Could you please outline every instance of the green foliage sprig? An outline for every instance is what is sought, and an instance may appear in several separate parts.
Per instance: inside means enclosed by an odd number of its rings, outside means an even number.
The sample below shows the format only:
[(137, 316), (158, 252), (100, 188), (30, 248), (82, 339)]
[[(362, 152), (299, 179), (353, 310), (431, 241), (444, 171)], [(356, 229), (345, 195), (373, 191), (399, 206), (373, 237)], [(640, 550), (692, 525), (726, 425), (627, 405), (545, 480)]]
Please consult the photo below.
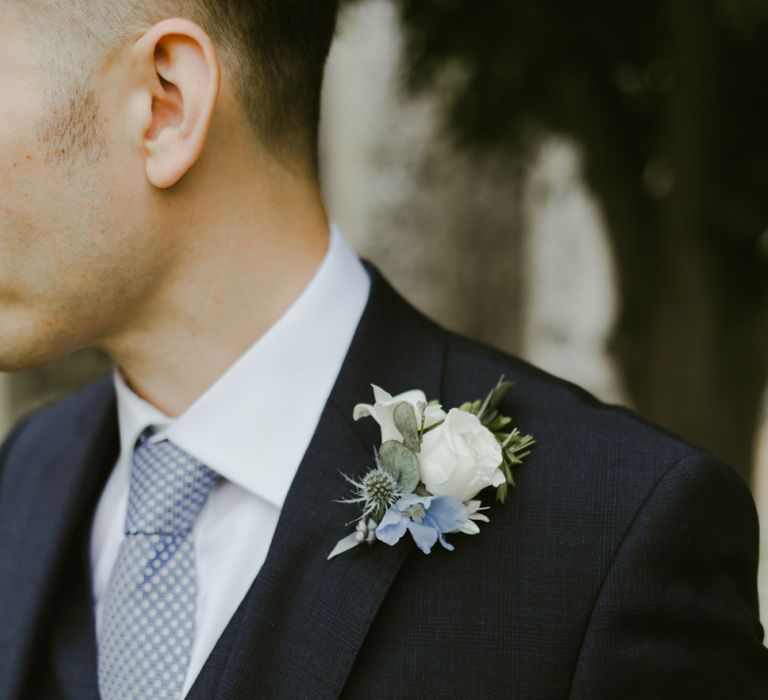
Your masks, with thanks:
[(498, 410), (499, 405), (513, 385), (502, 376), (494, 387), (484, 399), (466, 403), (460, 406), (460, 410), (475, 414), (484, 426), (489, 429), (500, 444), (503, 458), (501, 469), (507, 481), (496, 488), (496, 494), (497, 501), (505, 503), (508, 493), (509, 486), (515, 486), (512, 467), (521, 464), (523, 459), (530, 453), (530, 449), (536, 442), (532, 435), (521, 433), (517, 428), (507, 429), (513, 420)]

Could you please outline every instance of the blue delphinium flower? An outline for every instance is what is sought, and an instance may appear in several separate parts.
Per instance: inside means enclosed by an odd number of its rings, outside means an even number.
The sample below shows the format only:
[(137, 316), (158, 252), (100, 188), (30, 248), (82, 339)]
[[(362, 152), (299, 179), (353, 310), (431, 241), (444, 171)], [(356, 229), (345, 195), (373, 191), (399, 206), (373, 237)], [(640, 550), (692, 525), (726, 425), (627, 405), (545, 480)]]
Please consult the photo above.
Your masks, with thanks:
[(438, 540), (445, 549), (453, 551), (454, 547), (445, 540), (444, 534), (462, 527), (467, 519), (467, 510), (459, 500), (451, 496), (420, 496), (413, 494), (401, 496), (386, 512), (376, 530), (376, 537), (387, 544), (394, 545), (401, 539), (408, 529), (416, 544), (425, 554), (429, 554), (431, 549)]

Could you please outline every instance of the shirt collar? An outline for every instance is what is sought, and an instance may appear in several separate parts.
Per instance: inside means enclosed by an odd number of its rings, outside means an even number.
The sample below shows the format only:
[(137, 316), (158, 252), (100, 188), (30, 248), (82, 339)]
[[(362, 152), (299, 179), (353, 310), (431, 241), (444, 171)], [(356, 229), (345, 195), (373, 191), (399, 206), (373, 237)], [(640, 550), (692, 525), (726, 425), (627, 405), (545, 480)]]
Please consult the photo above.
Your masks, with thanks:
[(331, 225), (330, 244), (326, 256), (308, 285), (281, 318), (178, 418), (173, 420), (134, 393), (115, 369), (113, 376), (116, 390), (122, 457), (132, 449), (141, 432), (150, 424), (158, 429), (153, 440), (166, 438), (231, 481), (281, 508), (334, 384), (367, 301), (370, 285), (368, 274), (335, 225)]

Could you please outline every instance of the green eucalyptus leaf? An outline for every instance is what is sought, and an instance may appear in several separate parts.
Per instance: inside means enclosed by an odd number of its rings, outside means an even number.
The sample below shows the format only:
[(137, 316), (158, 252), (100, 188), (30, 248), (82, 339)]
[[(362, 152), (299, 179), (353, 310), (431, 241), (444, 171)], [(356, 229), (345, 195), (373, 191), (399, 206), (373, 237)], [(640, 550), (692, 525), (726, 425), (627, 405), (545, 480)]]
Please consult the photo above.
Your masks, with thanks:
[(418, 458), (414, 452), (398, 441), (391, 440), (384, 443), (379, 450), (379, 454), (383, 467), (397, 480), (400, 490), (404, 493), (412, 493), (416, 488), (420, 480), (420, 471)]
[(406, 447), (414, 452), (420, 452), (419, 430), (416, 415), (413, 406), (407, 402), (400, 402), (396, 406), (393, 412), (393, 420), (396, 428), (403, 435), (403, 443)]

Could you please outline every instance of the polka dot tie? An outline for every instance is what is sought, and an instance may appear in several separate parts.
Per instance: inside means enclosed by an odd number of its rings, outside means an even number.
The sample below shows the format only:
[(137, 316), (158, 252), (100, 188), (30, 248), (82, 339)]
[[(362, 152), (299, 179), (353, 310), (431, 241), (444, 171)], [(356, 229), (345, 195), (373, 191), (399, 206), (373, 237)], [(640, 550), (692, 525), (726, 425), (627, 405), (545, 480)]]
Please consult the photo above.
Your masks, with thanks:
[(124, 537), (104, 598), (99, 640), (98, 677), (102, 700), (147, 700), (181, 698), (195, 632), (196, 576), (194, 550), (191, 532), (196, 518), (220, 475), (166, 440), (152, 444), (146, 432), (140, 439), (134, 453)]

